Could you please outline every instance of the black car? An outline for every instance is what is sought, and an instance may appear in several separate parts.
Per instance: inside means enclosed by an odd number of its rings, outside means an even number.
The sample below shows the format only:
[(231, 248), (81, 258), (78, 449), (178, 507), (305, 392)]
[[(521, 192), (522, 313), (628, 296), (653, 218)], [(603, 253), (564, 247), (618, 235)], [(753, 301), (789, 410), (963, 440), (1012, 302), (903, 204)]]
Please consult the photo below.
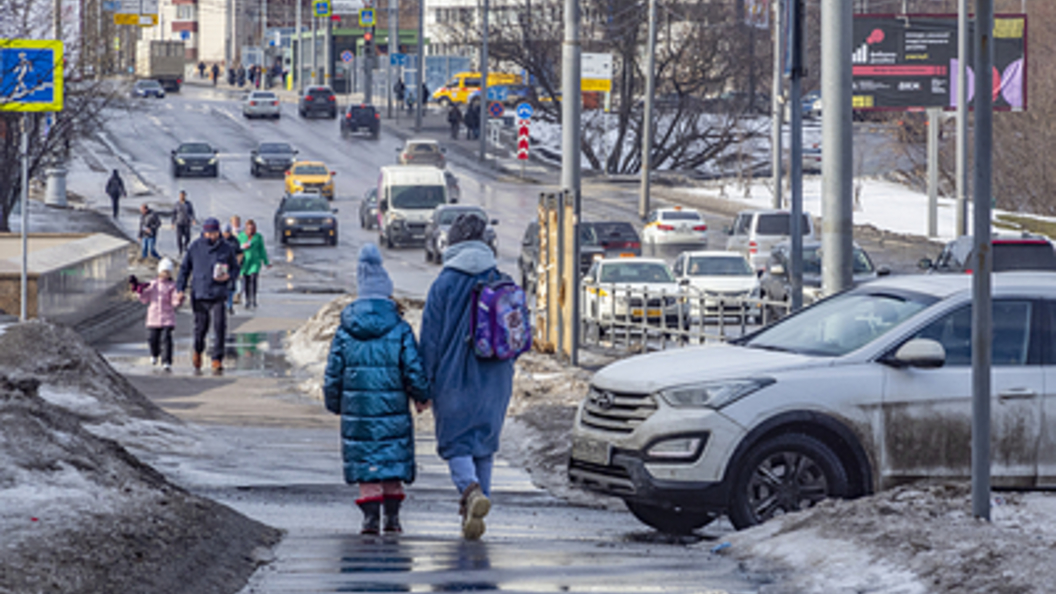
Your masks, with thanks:
[(497, 236), (493, 228), (500, 221), (493, 219), (489, 220), (485, 211), (479, 206), (455, 205), (450, 205), (437, 206), (425, 230), (425, 261), (441, 263), (444, 250), (448, 247), (447, 236), (451, 226), (459, 215), (466, 214), (475, 214), (488, 223), (484, 232), (483, 241), (489, 245), (497, 256)]
[(333, 90), (327, 86), (309, 86), (302, 90), (299, 97), (298, 111), (301, 117), (312, 117), (316, 115), (323, 115), (332, 119), (337, 117), (338, 110), (336, 102), (336, 97)]
[[(1000, 272), (1020, 270), (1033, 271), (1056, 271), (1056, 254), (1052, 243), (1045, 237), (1028, 233), (997, 233), (991, 238), (993, 272)], [(948, 242), (935, 261), (926, 258), (919, 261), (919, 267), (931, 273), (971, 273), (973, 245), (973, 236), (963, 236)]]
[(201, 142), (182, 143), (178, 148), (171, 152), (171, 159), (172, 173), (175, 178), (190, 174), (204, 176), (219, 177), (219, 168), (218, 151), (207, 143)]
[(380, 134), (380, 116), (373, 105), (361, 104), (359, 105), (350, 105), (344, 115), (340, 122), (340, 131), (342, 138), (348, 138), (352, 133), (367, 132), (372, 138), (377, 139)]
[(251, 175), (255, 177), (271, 174), (283, 175), (294, 163), (298, 151), (293, 149), (288, 143), (280, 142), (261, 142), (250, 154)]
[(275, 214), (274, 225), (277, 241), (284, 246), (291, 239), (297, 239), (309, 237), (319, 238), (331, 246), (336, 246), (338, 241), (338, 224), (336, 218), (337, 209), (331, 209), (328, 200), (318, 194), (295, 194), (284, 196)]
[(131, 92), (132, 98), (141, 98), (152, 97), (160, 99), (166, 96), (165, 90), (161, 84), (155, 80), (140, 80), (135, 83)]
[(359, 216), (361, 228), (366, 229), (375, 229), (378, 225), (377, 188), (372, 187), (365, 193), (364, 197), (361, 201), (359, 209)]
[[(539, 261), (540, 240), (539, 235), (539, 225), (536, 221), (528, 225), (522, 238), (521, 251), (517, 264), (521, 274), (521, 286), (527, 291), (534, 291), (537, 280), (537, 273)], [(580, 223), (580, 275), (586, 274), (595, 260), (605, 256), (605, 248), (598, 244), (593, 223)]]

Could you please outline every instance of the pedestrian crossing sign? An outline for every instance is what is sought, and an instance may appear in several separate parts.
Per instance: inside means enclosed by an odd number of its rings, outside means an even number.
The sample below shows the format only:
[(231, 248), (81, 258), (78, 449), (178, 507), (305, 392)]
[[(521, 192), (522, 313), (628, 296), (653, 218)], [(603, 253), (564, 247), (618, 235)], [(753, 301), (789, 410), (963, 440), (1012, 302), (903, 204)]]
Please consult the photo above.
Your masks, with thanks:
[(329, 0), (313, 0), (312, 7), (313, 5), (313, 16), (320, 18), (328, 18), (331, 14), (331, 5)]
[(0, 111), (27, 112), (42, 112), (61, 111), (63, 107), (63, 42), (54, 40), (32, 40), (0, 39)]
[(359, 26), (362, 28), (374, 27), (376, 23), (375, 16), (375, 12), (373, 8), (364, 8), (359, 11)]

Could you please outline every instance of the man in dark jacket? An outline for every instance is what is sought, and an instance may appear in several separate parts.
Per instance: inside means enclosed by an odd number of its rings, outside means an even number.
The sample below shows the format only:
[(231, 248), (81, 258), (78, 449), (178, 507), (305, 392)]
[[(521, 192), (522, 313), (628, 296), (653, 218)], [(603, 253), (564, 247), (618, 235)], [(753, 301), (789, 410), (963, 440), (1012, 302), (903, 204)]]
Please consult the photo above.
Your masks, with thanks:
[(478, 137), (477, 132), (480, 120), (480, 103), (475, 100), (469, 103), (464, 119), (467, 130), (467, 139), (471, 140)]
[(451, 131), (451, 138), (457, 140), (459, 131), (463, 118), (462, 114), (457, 105), (451, 104), (447, 118)]
[(214, 87), (217, 85), (220, 69), (219, 65), (216, 63), (214, 63), (211, 68), (211, 73), (212, 83)]
[(156, 212), (151, 209), (147, 204), (142, 204), (140, 209), (141, 215), (139, 225), (139, 238), (142, 244), (142, 249), (141, 258), (145, 259), (149, 256), (157, 260), (162, 259), (156, 249), (156, 244), (158, 231), (161, 226), (161, 221)]
[(191, 225), (197, 223), (193, 205), (187, 199), (185, 190), (180, 190), (178, 202), (176, 204), (173, 211), (172, 224), (177, 234), (178, 252), (182, 256), (190, 242)]
[(116, 220), (118, 216), (119, 199), (127, 195), (123, 181), (120, 176), (117, 169), (114, 169), (107, 183), (105, 191), (109, 196), (111, 200), (113, 216)]
[(490, 509), (490, 488), (493, 457), (499, 446), (500, 436), (512, 391), (514, 360), (478, 359), (469, 340), (473, 294), (478, 284), (499, 277), (494, 251), (482, 240), (487, 221), (474, 214), (463, 214), (456, 219), (448, 234), (450, 247), (443, 254), (444, 268), (429, 290), (421, 325), (421, 352), (433, 406), (438, 454), (448, 463), (452, 479), (461, 494), (462, 533), (465, 539), (479, 539), (485, 529), (483, 519)]
[(222, 375), (224, 352), (224, 338), (226, 334), (226, 301), (228, 293), (228, 281), (239, 274), (239, 267), (235, 253), (230, 245), (220, 238), (220, 225), (217, 219), (211, 217), (204, 220), (202, 236), (191, 243), (181, 264), (177, 281), (178, 297), (182, 299), (190, 282), (195, 325), (192, 363), (196, 372), (200, 371), (202, 363), (202, 354), (205, 349), (206, 338), (211, 320), (213, 331), (212, 368), (215, 375)]

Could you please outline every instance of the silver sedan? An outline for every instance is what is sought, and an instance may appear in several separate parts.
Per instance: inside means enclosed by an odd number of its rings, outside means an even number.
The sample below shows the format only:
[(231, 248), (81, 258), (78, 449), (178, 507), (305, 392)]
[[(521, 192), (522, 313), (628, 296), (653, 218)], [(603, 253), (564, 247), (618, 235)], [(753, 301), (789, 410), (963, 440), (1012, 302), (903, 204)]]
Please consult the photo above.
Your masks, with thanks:
[(280, 118), (281, 113), (279, 97), (274, 93), (265, 91), (253, 91), (248, 93), (243, 103), (243, 114), (245, 118), (263, 117)]

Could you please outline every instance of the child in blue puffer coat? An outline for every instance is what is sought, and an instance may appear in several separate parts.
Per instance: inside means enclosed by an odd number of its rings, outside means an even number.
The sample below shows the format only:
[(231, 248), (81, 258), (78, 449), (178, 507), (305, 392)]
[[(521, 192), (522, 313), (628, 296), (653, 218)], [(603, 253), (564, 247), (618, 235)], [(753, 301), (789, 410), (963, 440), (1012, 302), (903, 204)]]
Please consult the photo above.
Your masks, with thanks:
[(428, 398), (428, 385), (414, 334), (408, 323), (402, 319), (397, 305), (391, 298), (393, 285), (382, 263), (380, 252), (374, 244), (365, 244), (359, 253), (357, 276), (359, 297), (342, 311), (340, 325), (333, 339), (328, 359), (324, 384), (325, 405), (330, 412), (340, 415), (344, 474), (347, 484), (359, 484), (359, 497), (356, 502), (363, 512), (362, 534), (377, 534), (381, 528), (381, 513), (384, 509), (384, 532), (402, 532), (398, 513), (404, 497), (403, 483), (412, 483), (415, 477), (414, 436), (410, 407), (412, 398), (421, 410)]

